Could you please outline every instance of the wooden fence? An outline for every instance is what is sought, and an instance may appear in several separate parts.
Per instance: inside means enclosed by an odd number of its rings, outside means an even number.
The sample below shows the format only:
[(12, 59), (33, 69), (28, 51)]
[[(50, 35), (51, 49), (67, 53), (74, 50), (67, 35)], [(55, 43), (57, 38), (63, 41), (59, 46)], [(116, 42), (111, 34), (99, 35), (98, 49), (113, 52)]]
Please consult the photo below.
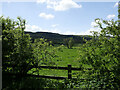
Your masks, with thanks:
[[(68, 78), (67, 76), (68, 79), (72, 79), (72, 70), (79, 70), (79, 71), (83, 69), (79, 68), (73, 68), (72, 65), (69, 64), (68, 67), (61, 67), (49, 66), (40, 66), (36, 68), (41, 68), (54, 69), (64, 70), (68, 70)], [(53, 78), (58, 79), (65, 79), (67, 78), (65, 77), (61, 77), (49, 76), (41, 76), (40, 74), (40, 77), (49, 78), (49, 77), (55, 79)]]
[[(30, 66), (33, 68), (40, 68), (53, 69), (67, 70), (68, 70), (68, 77), (60, 77), (52, 76), (38, 75), (28, 74), (23, 76), (27, 76), (38, 77), (45, 78), (58, 79), (72, 79), (72, 70), (78, 70), (79, 71), (83, 69), (79, 68), (73, 68), (72, 65), (69, 64), (67, 67), (62, 67), (48, 66)], [(8, 75), (22, 75), (20, 74), (8, 73), (10, 74)], [(8, 66), (10, 65), (8, 65), (5, 66), (10, 67), (16, 67), (12, 65)]]

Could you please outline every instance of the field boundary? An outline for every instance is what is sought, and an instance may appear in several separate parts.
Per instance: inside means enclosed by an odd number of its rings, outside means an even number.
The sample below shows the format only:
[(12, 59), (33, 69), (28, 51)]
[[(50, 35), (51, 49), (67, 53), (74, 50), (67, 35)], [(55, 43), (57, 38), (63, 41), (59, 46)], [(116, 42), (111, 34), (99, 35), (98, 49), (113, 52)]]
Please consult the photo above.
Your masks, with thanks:
[[(32, 69), (33, 68), (39, 68), (39, 69), (43, 68), (50, 69), (54, 69), (67, 70), (68, 72), (68, 77), (59, 77), (53, 76), (39, 75), (28, 74), (26, 75), (22, 75), (19, 73), (15, 73), (17, 74), (13, 73), (8, 73), (11, 75), (17, 75), (24, 76), (29, 77), (27, 76), (38, 77), (45, 78), (58, 79), (72, 79), (72, 72), (73, 70), (77, 70), (80, 71), (84, 69), (80, 68), (76, 68), (72, 67), (71, 63), (70, 65), (69, 63), (67, 67), (63, 67), (51, 66), (36, 66), (30, 65), (28, 66)], [(16, 65), (6, 65), (4, 66), (11, 67), (16, 67)], [(90, 70), (89, 68), (88, 70)]]

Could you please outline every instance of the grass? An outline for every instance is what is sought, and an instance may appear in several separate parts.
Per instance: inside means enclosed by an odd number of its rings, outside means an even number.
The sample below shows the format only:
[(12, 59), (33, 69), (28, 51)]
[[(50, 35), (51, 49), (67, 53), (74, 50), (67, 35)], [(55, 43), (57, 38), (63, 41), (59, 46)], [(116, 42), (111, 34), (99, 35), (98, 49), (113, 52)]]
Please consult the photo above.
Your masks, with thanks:
[(63, 66), (67, 67), (68, 64), (70, 64), (75, 67), (78, 67), (79, 66), (77, 58), (79, 57), (79, 52), (78, 48), (74, 47), (73, 49), (69, 49), (65, 47), (61, 48), (63, 49), (57, 51), (56, 54), (59, 56), (56, 58), (54, 58), (55, 63), (59, 66)]
[[(59, 57), (55, 57), (53, 60), (57, 66), (63, 67), (67, 67), (69, 63), (70, 65), (71, 63), (72, 67), (79, 67), (79, 61), (77, 60), (79, 56), (79, 49), (81, 49), (77, 46), (76, 46), (71, 49), (66, 48), (68, 47), (62, 46), (63, 47), (59, 48), (61, 46), (54, 46), (54, 48), (58, 48), (56, 50), (56, 55)], [(40, 71), (39, 69), (39, 74), (42, 75), (56, 76), (67, 77), (68, 73), (68, 71), (67, 70), (63, 70), (49, 69), (41, 69)], [(81, 72), (79, 71), (72, 71), (72, 76), (75, 77), (76, 73)], [(27, 73), (31, 73), (36, 70), (35, 69), (35, 68), (32, 69), (32, 70)], [(51, 48), (48, 50), (53, 50)], [(36, 74), (38, 73), (33, 73)]]
[[(31, 71), (28, 72), (30, 74), (30, 73), (33, 73), (34, 75), (58, 76), (58, 77), (68, 77), (68, 70), (60, 70), (59, 69), (57, 70), (57, 69), (41, 69), (41, 70), (39, 70), (39, 72), (34, 72), (34, 71), (36, 71), (36, 68), (33, 68)], [(76, 75), (78, 75), (78, 72), (80, 75), (81, 71), (74, 71), (72, 70), (72, 77), (76, 78), (75, 77), (78, 77)], [(33, 72), (34, 72), (34, 73)]]

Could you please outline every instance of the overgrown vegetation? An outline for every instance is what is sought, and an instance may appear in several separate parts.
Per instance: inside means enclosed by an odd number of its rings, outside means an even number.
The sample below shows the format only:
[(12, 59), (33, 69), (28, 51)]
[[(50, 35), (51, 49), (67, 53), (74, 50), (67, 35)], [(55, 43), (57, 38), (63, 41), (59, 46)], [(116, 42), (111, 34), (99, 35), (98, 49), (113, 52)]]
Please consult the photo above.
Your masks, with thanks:
[[(119, 74), (120, 68), (120, 27), (118, 27), (117, 22), (117, 21), (110, 20), (112, 21), (101, 20), (106, 26), (105, 29), (100, 22), (100, 19), (95, 19), (97, 20), (96, 24), (97, 23), (101, 29), (101, 31), (100, 33), (96, 32), (93, 32), (93, 36), (92, 40), (89, 41), (85, 44), (84, 44), (80, 54), (80, 59), (81, 63), (80, 64), (82, 68), (84, 68), (85, 71), (86, 69), (85, 76), (85, 78), (91, 80), (86, 81), (84, 85), (86, 86), (84, 87), (88, 87), (90, 88), (94, 87), (99, 88), (120, 88), (120, 72)], [(84, 66), (87, 66), (91, 68), (93, 70), (86, 70), (88, 68)], [(109, 35), (109, 39), (108, 37)]]
[[(45, 64), (52, 63), (52, 58), (55, 57), (55, 50), (54, 52), (50, 51), (50, 52), (46, 49), (49, 47), (51, 47), (51, 44), (47, 42), (43, 39), (38, 39), (33, 42), (35, 43), (31, 43), (31, 40), (30, 35), (26, 34), (24, 34), (25, 24), (25, 20), (22, 20), (19, 16), (18, 19), (17, 17), (18, 21), (15, 21), (9, 18), (6, 18), (0, 17), (0, 21), (2, 24), (2, 69), (3, 75), (7, 72), (12, 73), (28, 74), (27, 73), (28, 71), (32, 69), (31, 65), (36, 66), (38, 66), (45, 63)], [(6, 87), (5, 83), (3, 86), (4, 87)], [(3, 81), (5, 77), (3, 76)], [(18, 77), (21, 79), (22, 79), (22, 77)], [(12, 66), (10, 69), (9, 66)]]
[[(118, 21), (111, 20), (111, 21), (96, 19), (96, 23), (98, 24), (101, 29), (101, 32), (93, 32), (93, 36), (91, 36), (92, 40), (86, 40), (86, 43), (76, 46), (74, 46), (73, 41), (74, 40), (70, 38), (66, 40), (67, 49), (65, 46), (57, 43), (57, 45), (52, 46), (52, 42), (47, 42), (50, 41), (43, 38), (36, 39), (32, 41), (30, 35), (24, 33), (25, 25), (25, 20), (22, 20), (19, 16), (17, 21), (15, 21), (9, 18), (6, 18), (0, 17), (0, 21), (2, 24), (2, 57), (3, 85), (3, 89), (9, 89), (15, 88), (13, 89), (19, 88), (17, 89), (30, 88), (59, 88), (57, 89), (64, 88), (108, 88), (106, 89), (115, 88), (120, 88), (120, 72), (119, 74), (120, 68), (120, 27), (117, 26)], [(66, 64), (71, 64), (76, 67), (81, 67), (82, 71), (76, 74), (77, 78), (78, 79), (72, 80), (55, 80), (39, 78), (31, 77), (22, 77), (18, 75), (17, 77), (13, 75), (14, 76), (12, 76), (7, 73), (19, 73), (23, 75), (30, 73), (32, 73), (32, 69), (31, 65), (33, 66), (48, 65), (59, 65), (57, 66), (68, 65)], [(45, 72), (37, 68), (36, 67), (35, 72), (39, 74)], [(14, 65), (10, 69), (9, 65)], [(101, 26), (103, 25), (104, 23), (106, 27)], [(88, 70), (89, 67), (92, 70)], [(58, 75), (61, 75), (65, 72), (61, 72), (63, 73)], [(56, 73), (60, 73), (59, 71)], [(68, 48), (73, 48), (71, 49)]]

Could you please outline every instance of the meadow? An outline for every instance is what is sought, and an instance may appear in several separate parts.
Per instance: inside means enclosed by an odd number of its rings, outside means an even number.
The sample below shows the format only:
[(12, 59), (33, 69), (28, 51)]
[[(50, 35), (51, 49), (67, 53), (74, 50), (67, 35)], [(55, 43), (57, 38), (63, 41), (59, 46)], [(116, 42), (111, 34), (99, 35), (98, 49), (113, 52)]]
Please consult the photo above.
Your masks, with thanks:
[[(72, 49), (68, 49), (66, 46), (62, 45), (56, 45), (52, 48), (49, 48), (50, 51), (51, 49), (55, 48), (55, 55), (56, 53), (57, 57), (53, 58), (54, 65), (51, 66), (67, 67), (69, 63), (70, 65), (71, 63), (72, 67), (80, 68), (79, 67), (79, 58), (78, 60), (79, 56), (79, 51), (81, 46), (82, 48), (82, 45), (80, 44), (76, 46), (75, 45)], [(67, 70), (63, 70), (49, 69), (45, 69), (41, 68), (39, 71), (39, 76), (40, 75), (55, 76), (63, 77), (67, 77), (68, 73), (68, 71)], [(72, 76), (75, 77), (76, 73), (81, 71), (72, 71)], [(37, 69), (34, 68), (32, 69), (27, 73), (31, 73)], [(34, 74), (38, 74), (38, 73), (32, 73)], [(43, 66), (45, 65), (40, 65)]]
[[(11, 24), (12, 20), (8, 18), (6, 19), (2, 18), (3, 27), (2, 38), (2, 57), (3, 61), (2, 64), (3, 86), (4, 90), (8, 89), (9, 88), (14, 88), (15, 89), (19, 87), (19, 89), (23, 89), (24, 87), (35, 88), (42, 88), (40, 87), (47, 88), (79, 88), (99, 88), (103, 89), (108, 88), (108, 89), (113, 88), (120, 88), (120, 72), (119, 74), (120, 68), (120, 27), (116, 26), (118, 22), (110, 21), (112, 22), (103, 20), (102, 22), (108, 25), (106, 28), (101, 27), (101, 23), (98, 23), (102, 30), (100, 33), (94, 32), (94, 33), (91, 40), (86, 40), (85, 38), (85, 43), (80, 43), (77, 45), (73, 45), (72, 40), (73, 39), (67, 39), (68, 44), (62, 45), (55, 45), (51, 46), (49, 42), (45, 39), (44, 38), (40, 38), (33, 40), (32, 42), (29, 34), (25, 34), (24, 31), (25, 22), (23, 19), (23, 21), (18, 17), (19, 24), (16, 20), (16, 23), (18, 23), (18, 28), (13, 27), (11, 26), (15, 26), (15, 22), (12, 23)], [(42, 68), (35, 70), (41, 66), (45, 65), (47, 66), (52, 65), (50, 66), (66, 67), (69, 65), (67, 64), (71, 64), (73, 68), (74, 67), (81, 67), (83, 71), (72, 71), (72, 77), (76, 77), (77, 75), (77, 80), (74, 81), (78, 83), (73, 83), (72, 80), (74, 79), (67, 79), (59, 82), (58, 80), (45, 79), (37, 77), (34, 75), (30, 75), (30, 77), (23, 77), (25, 76), (29, 76), (29, 74), (34, 74), (52, 76), (67, 77), (68, 75), (68, 71), (67, 70), (63, 70), (43, 69)], [(107, 38), (109, 33), (110, 34), (109, 38)], [(82, 82), (79, 80), (84, 79)], [(92, 68), (89, 71), (88, 68)], [(32, 68), (35, 66), (37, 68)], [(69, 67), (68, 70), (70, 71)], [(71, 71), (69, 75), (70, 76)], [(7, 28), (10, 27), (9, 29)], [(71, 47), (68, 46), (73, 46)]]

